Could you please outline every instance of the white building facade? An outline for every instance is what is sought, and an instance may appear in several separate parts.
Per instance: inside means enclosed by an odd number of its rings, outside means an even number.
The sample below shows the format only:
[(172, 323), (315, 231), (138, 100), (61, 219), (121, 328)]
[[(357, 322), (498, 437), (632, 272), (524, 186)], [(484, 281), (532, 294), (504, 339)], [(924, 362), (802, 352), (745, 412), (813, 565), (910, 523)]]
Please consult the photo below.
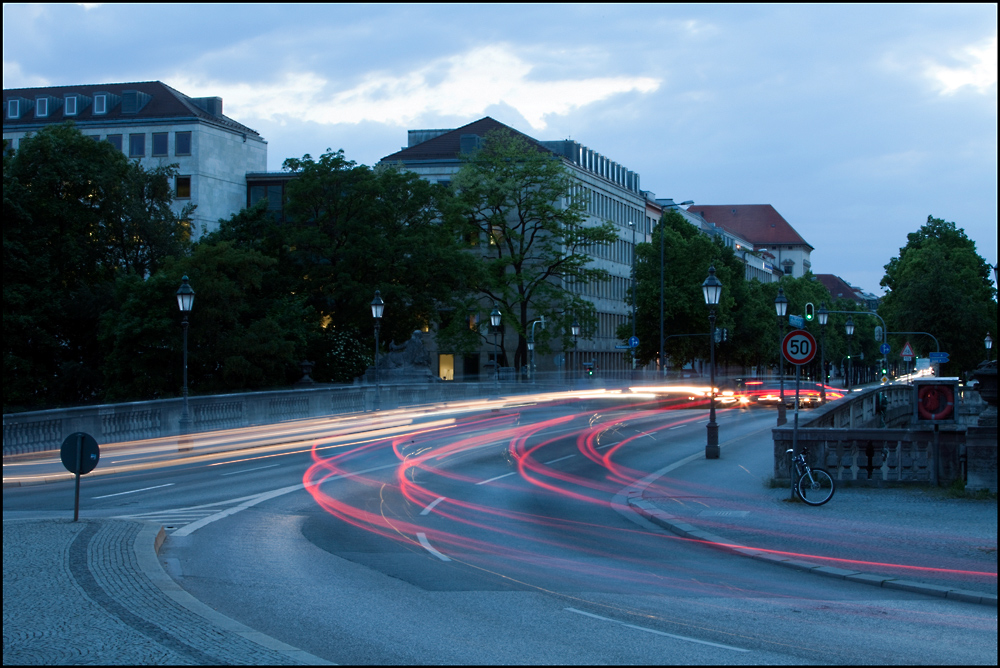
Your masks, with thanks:
[(160, 82), (148, 82), (14, 89), (4, 89), (3, 137), (16, 150), (23, 138), (49, 125), (71, 121), (84, 135), (109, 142), (146, 168), (176, 164), (179, 170), (172, 186), (176, 195), (174, 209), (178, 214), (188, 203), (197, 205), (191, 220), (193, 237), (217, 229), (219, 219), (227, 218), (245, 206), (247, 199), (246, 173), (266, 171), (267, 143), (257, 132), (223, 115), (221, 97), (191, 98)]

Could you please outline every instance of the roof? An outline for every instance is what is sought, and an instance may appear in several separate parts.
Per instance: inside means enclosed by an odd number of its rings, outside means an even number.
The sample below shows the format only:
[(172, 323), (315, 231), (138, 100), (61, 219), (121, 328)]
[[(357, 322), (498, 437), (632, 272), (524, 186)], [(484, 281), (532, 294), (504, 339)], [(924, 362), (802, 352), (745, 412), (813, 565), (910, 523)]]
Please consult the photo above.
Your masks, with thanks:
[(382, 162), (391, 163), (430, 160), (457, 160), (462, 153), (461, 137), (472, 135), (484, 138), (488, 132), (495, 130), (505, 130), (523, 138), (539, 151), (553, 153), (535, 139), (489, 117), (485, 117), (456, 129), (445, 131), (428, 131), (429, 135), (435, 132), (442, 133), (427, 140), (401, 150), (383, 158)]
[[(147, 82), (113, 83), (9, 89), (4, 89), (4, 130), (15, 130), (20, 127), (31, 128), (71, 120), (83, 126), (96, 122), (104, 124), (137, 120), (148, 120), (166, 118), (193, 118), (213, 123), (237, 132), (260, 137), (259, 133), (222, 114), (222, 98), (192, 98), (159, 81)], [(125, 113), (121, 101), (108, 105), (107, 113), (96, 115), (90, 105), (83, 105), (75, 115), (65, 115), (61, 102), (66, 96), (79, 95), (92, 100), (95, 94), (107, 93), (120, 99), (125, 97), (126, 91), (137, 91), (141, 100), (137, 112)], [(7, 100), (14, 98), (21, 98), (32, 102), (40, 97), (48, 97), (56, 100), (58, 104), (50, 104), (50, 113), (45, 117), (40, 118), (29, 112), (24, 113), (18, 118), (7, 118)]]
[(756, 205), (698, 205), (690, 207), (690, 211), (698, 213), (709, 223), (713, 223), (754, 244), (754, 248), (770, 248), (777, 245), (804, 245), (814, 250), (770, 204), (758, 204)]
[(859, 294), (848, 283), (838, 276), (831, 274), (816, 274), (816, 279), (830, 292), (832, 299), (850, 299), (860, 304), (866, 304), (866, 300)]

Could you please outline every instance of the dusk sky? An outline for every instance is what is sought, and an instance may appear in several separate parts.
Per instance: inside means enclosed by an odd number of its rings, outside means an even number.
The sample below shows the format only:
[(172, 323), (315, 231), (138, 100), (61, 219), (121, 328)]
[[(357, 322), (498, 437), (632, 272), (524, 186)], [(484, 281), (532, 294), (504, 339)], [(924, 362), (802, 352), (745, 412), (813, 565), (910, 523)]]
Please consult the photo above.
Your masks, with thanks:
[(640, 174), (642, 189), (695, 204), (772, 204), (813, 247), (812, 271), (831, 273), (878, 295), (885, 265), (931, 214), (961, 226), (992, 266), (997, 262), (997, 5), (689, 5), (237, 5), (3, 5), (3, 88), (160, 80), (190, 96), (221, 96), (225, 114), (258, 131), (268, 142), (268, 169), (278, 171), (283, 159), (343, 148), (348, 158), (369, 165), (406, 145), (407, 129), (458, 127), (488, 115), (539, 140), (573, 139)]

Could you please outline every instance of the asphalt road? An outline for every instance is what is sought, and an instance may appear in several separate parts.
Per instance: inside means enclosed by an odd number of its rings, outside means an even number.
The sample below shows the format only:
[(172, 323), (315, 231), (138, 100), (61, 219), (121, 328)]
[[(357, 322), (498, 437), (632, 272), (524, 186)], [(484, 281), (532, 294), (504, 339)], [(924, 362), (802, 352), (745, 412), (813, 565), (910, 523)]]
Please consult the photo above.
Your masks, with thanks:
[[(614, 501), (617, 493), (646, 474), (704, 451), (706, 410), (636, 411), (592, 403), (527, 406), (452, 415), (423, 415), (417, 425), (228, 453), (219, 457), (177, 459), (165, 451), (154, 468), (83, 480), (82, 511), (90, 516), (131, 518), (160, 522), (171, 532), (160, 553), (161, 563), (185, 590), (225, 615), (291, 645), (337, 663), (964, 663), (996, 663), (996, 612), (991, 610), (797, 572), (714, 550), (665, 532)], [(72, 484), (68, 481), (5, 491), (5, 516), (72, 513)], [(774, 415), (772, 411), (719, 411), (724, 443), (767, 442)], [(694, 481), (691, 496), (716, 484), (709, 479)]]

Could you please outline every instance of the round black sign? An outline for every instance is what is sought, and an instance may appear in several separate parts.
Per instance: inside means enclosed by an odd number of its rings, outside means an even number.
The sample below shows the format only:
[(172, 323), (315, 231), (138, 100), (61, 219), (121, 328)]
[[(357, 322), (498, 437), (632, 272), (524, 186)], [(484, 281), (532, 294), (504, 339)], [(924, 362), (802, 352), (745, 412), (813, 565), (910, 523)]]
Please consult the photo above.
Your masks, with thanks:
[[(88, 473), (95, 469), (100, 458), (99, 447), (95, 439), (87, 433), (78, 432), (66, 437), (61, 446), (61, 460), (65, 468), (71, 473), (83, 475)], [(80, 450), (78, 459), (78, 446)]]

